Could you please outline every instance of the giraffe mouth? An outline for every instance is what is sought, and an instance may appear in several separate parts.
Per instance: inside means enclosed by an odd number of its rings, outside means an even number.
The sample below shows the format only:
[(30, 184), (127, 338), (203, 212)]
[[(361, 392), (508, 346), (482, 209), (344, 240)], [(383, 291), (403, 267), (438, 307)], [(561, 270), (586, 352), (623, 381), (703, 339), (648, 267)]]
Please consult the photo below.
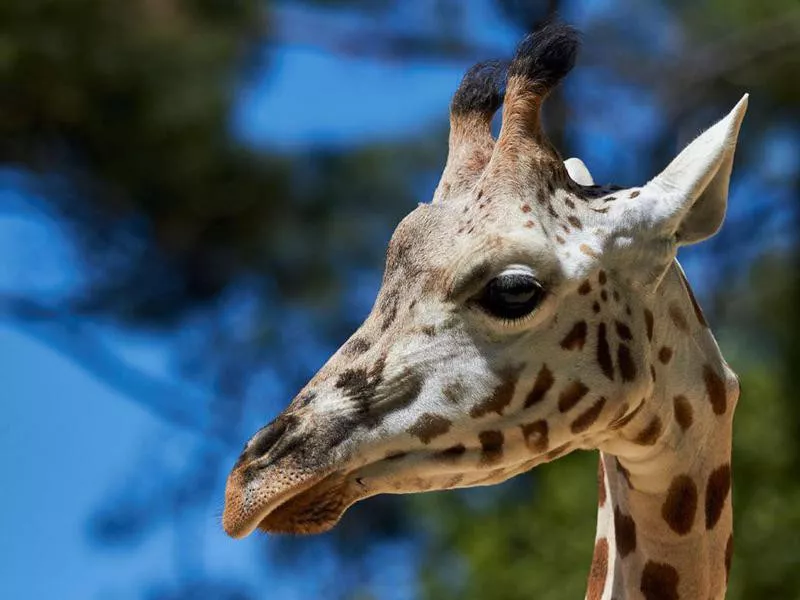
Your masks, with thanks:
[[(309, 476), (296, 472), (285, 478), (273, 471), (272, 476), (246, 483), (242, 480), (240, 472), (234, 471), (229, 480), (223, 522), (226, 532), (233, 537), (242, 539), (257, 529), (270, 534), (316, 534), (326, 532), (333, 528), (352, 505), (369, 497), (383, 493), (398, 494), (478, 486), (495, 484), (549, 460), (548, 456), (542, 455), (520, 461), (499, 469), (491, 469), (482, 464), (483, 456), (482, 449), (467, 449), (457, 456), (449, 456), (447, 451), (398, 453), (349, 469), (339, 469)], [(284, 485), (276, 486), (275, 479), (283, 479)], [(438, 455), (439, 460), (430, 460)]]
[(276, 485), (275, 478), (266, 477), (247, 482), (240, 471), (234, 471), (228, 481), (223, 519), (223, 528), (233, 538), (244, 538), (257, 529), (268, 533), (281, 534), (313, 534), (326, 532), (336, 525), (345, 511), (354, 503), (370, 494), (353, 474), (339, 471), (307, 476), (297, 473), (291, 474)]

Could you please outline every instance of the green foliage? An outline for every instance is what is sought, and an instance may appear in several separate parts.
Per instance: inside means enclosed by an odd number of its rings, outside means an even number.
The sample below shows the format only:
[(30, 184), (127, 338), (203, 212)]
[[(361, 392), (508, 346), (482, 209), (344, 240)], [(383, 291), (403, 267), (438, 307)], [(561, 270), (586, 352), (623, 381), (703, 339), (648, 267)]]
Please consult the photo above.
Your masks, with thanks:
[[(795, 384), (800, 345), (796, 332), (800, 323), (800, 281), (794, 258), (782, 256), (769, 256), (758, 262), (739, 291), (746, 292), (746, 302), (731, 309), (730, 321), (739, 325), (739, 337), (732, 340), (730, 351), (733, 366), (740, 373), (742, 392), (734, 423), (734, 520), (735, 554), (731, 577), (731, 596), (733, 600), (765, 597), (800, 598), (800, 499), (800, 395)], [(746, 341), (757, 340), (757, 351)]]
[(596, 475), (597, 469), (597, 453), (577, 452), (550, 464), (537, 468), (534, 475), (526, 474), (495, 489), (474, 490), (464, 493), (445, 493), (419, 498), (418, 507), (426, 516), (425, 525), (431, 531), (432, 541), (423, 562), (422, 587), (425, 597), (441, 599), (474, 599), (521, 600), (535, 597), (545, 600), (583, 597), (592, 552), (597, 501)]

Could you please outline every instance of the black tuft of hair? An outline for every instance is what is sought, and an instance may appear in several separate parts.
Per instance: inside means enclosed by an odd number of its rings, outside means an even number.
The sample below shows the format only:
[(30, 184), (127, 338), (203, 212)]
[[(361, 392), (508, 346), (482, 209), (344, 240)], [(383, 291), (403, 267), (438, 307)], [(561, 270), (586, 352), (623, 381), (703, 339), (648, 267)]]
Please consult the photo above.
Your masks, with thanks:
[(470, 112), (477, 112), (485, 114), (494, 114), (502, 103), (505, 90), (506, 75), (509, 63), (508, 61), (492, 60), (476, 64), (467, 71), (462, 80), (452, 99), (450, 109), (455, 114), (462, 114)]
[(509, 67), (508, 75), (528, 78), (531, 82), (547, 91), (556, 86), (569, 72), (573, 68), (580, 43), (579, 31), (557, 19), (551, 19), (535, 31), (524, 38), (519, 44), (514, 58)]

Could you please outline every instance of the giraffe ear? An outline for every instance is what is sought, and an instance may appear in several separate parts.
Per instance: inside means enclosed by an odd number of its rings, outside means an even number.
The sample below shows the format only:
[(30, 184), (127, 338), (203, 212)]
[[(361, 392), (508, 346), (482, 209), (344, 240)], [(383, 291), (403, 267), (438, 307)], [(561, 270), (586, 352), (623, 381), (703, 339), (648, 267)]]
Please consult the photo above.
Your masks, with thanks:
[(694, 140), (655, 178), (642, 189), (642, 200), (651, 199), (654, 206), (642, 207), (651, 212), (651, 218), (664, 224), (679, 245), (697, 243), (715, 234), (723, 222), (727, 205), (728, 188), (738, 134), (748, 103), (748, 96), (746, 93), (729, 114)]
[(582, 186), (590, 186), (595, 184), (591, 174), (585, 164), (578, 158), (572, 157), (564, 161), (564, 165), (571, 179), (575, 182)]

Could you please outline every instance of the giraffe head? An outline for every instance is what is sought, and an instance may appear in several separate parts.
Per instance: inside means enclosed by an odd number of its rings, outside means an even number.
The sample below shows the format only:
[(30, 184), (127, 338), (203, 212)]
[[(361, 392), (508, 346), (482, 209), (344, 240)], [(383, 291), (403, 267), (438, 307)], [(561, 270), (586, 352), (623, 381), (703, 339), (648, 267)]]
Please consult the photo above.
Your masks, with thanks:
[[(380, 493), (408, 493), (497, 483), (577, 448), (593, 448), (614, 437), (637, 410), (652, 385), (648, 339), (652, 334), (653, 289), (674, 258), (678, 247), (712, 236), (723, 220), (736, 135), (745, 109), (746, 98), (723, 120), (696, 139), (662, 173), (644, 186), (626, 189), (596, 187), (579, 161), (562, 161), (541, 130), (540, 108), (548, 93), (572, 68), (578, 43), (575, 30), (553, 22), (524, 39), (511, 63), (483, 63), (468, 71), (451, 104), (451, 128), (448, 160), (432, 203), (420, 205), (399, 224), (389, 244), (381, 289), (369, 317), (275, 420), (257, 432), (247, 444), (228, 478), (223, 525), (230, 535), (241, 538), (258, 527), (269, 532), (320, 532), (331, 528), (352, 503)], [(491, 134), (491, 118), (502, 103), (502, 128), (496, 143)]]

